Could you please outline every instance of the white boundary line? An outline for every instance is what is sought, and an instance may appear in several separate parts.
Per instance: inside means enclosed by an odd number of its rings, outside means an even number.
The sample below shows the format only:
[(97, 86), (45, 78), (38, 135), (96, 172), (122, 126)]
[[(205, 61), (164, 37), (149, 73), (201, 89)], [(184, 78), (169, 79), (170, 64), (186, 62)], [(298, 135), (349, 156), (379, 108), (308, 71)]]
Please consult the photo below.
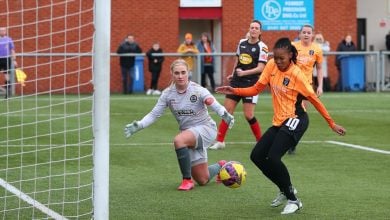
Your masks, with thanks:
[(52, 210), (45, 206), (41, 203), (35, 200), (26, 194), (22, 192), (2, 179), (1, 177), (0, 180), (0, 185), (24, 201), (33, 206), (41, 211), (54, 219), (59, 220), (68, 220), (65, 217)]
[[(341, 146), (348, 147), (356, 149), (362, 150), (379, 153), (384, 154), (390, 154), (390, 151), (383, 150), (377, 149), (370, 147), (358, 145), (350, 144), (342, 142), (334, 141), (300, 141), (300, 143), (309, 143), (307, 144), (314, 143), (327, 143)], [(127, 143), (125, 144), (113, 144), (110, 146), (139, 146), (152, 145), (156, 146), (165, 145), (170, 145), (173, 143)], [(228, 144), (238, 145), (249, 144), (255, 144), (255, 142), (228, 142)]]
[(382, 150), (377, 149), (369, 147), (358, 145), (350, 144), (342, 142), (334, 141), (324, 141), (327, 143), (338, 145), (346, 147), (348, 147), (362, 150), (374, 152), (384, 154), (390, 154), (390, 151)]

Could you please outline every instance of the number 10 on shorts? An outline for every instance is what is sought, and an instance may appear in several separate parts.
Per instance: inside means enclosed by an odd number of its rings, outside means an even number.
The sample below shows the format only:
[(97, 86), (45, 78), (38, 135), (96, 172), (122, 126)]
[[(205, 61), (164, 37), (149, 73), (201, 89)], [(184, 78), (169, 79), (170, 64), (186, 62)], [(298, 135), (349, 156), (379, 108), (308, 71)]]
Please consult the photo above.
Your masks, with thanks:
[(292, 131), (295, 130), (298, 125), (300, 121), (298, 118), (289, 118), (287, 122), (285, 124), (289, 129), (290, 130)]

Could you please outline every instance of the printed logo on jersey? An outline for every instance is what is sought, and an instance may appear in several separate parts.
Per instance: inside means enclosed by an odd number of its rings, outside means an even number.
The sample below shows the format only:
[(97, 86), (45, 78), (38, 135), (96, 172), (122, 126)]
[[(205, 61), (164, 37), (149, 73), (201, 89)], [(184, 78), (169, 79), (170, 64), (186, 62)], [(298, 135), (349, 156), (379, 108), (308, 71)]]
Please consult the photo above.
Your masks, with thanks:
[(183, 109), (181, 110), (176, 110), (175, 113), (176, 115), (181, 116), (190, 116), (195, 115), (195, 112), (191, 109)]
[(190, 101), (191, 103), (195, 103), (197, 101), (198, 97), (195, 95), (191, 95), (190, 97)]
[(309, 52), (309, 56), (310, 54), (311, 56), (314, 55), (314, 50), (310, 50)]
[(286, 76), (283, 80), (283, 85), (286, 86), (288, 85), (290, 81), (288, 77), (287, 79)]
[(240, 54), (239, 58), (239, 62), (243, 64), (248, 64), (252, 63), (252, 57), (248, 54), (242, 53), (244, 54)]
[(256, 48), (252, 48), (251, 50), (252, 52), (256, 52), (257, 49)]
[(172, 99), (168, 100), (169, 105), (172, 105), (176, 103), (175, 99)]

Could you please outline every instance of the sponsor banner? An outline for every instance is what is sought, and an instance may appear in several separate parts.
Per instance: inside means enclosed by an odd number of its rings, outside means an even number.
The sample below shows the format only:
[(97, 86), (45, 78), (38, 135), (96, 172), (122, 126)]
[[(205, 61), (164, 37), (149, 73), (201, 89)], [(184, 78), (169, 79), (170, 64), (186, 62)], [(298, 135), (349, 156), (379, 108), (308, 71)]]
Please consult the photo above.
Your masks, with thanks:
[(261, 21), (263, 30), (299, 30), (303, 24), (307, 24), (314, 25), (314, 0), (254, 0), (254, 18)]

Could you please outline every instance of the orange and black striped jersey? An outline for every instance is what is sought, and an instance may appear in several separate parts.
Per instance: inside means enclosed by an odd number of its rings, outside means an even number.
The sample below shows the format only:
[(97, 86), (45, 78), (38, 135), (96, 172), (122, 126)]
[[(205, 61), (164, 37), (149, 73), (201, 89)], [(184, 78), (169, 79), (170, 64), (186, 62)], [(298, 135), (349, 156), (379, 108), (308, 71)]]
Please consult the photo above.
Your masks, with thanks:
[(321, 48), (318, 44), (314, 43), (307, 47), (307, 46), (302, 45), (301, 41), (296, 41), (298, 42), (292, 42), (292, 43), (296, 48), (298, 52), (297, 60), (297, 64), (302, 71), (305, 75), (311, 84), (312, 84), (312, 77), (314, 68), (316, 63), (322, 63), (323, 59), (323, 53)]
[(301, 102), (300, 96), (306, 97), (315, 107), (325, 119), (332, 128), (336, 125), (324, 106), (316, 95), (312, 87), (309, 83), (299, 67), (295, 64), (291, 63), (287, 71), (283, 72), (279, 70), (273, 59), (270, 59), (266, 65), (258, 81), (252, 87), (244, 88), (234, 88), (234, 93), (240, 96), (252, 96), (260, 93), (268, 84), (271, 90), (274, 113), (273, 120), (273, 126), (281, 126), (284, 121), (289, 118), (293, 118), (297, 117)]

